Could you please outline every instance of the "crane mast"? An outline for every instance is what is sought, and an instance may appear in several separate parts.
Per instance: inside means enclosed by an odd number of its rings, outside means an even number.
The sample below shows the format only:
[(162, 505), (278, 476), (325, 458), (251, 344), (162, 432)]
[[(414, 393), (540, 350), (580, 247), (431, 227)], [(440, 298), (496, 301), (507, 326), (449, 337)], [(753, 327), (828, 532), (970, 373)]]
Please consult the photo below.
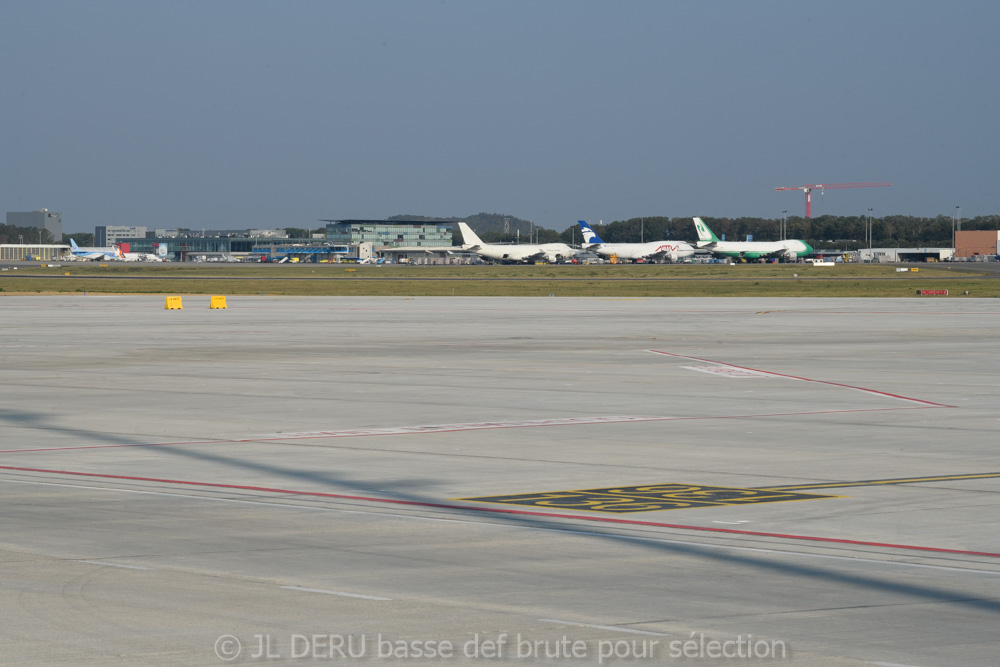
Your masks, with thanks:
[(799, 190), (805, 192), (805, 219), (811, 219), (811, 194), (813, 190), (818, 190), (822, 193), (825, 189), (845, 189), (875, 187), (887, 187), (893, 185), (890, 183), (836, 183), (834, 184), (812, 184), (800, 186), (786, 187), (776, 187), (775, 191)]

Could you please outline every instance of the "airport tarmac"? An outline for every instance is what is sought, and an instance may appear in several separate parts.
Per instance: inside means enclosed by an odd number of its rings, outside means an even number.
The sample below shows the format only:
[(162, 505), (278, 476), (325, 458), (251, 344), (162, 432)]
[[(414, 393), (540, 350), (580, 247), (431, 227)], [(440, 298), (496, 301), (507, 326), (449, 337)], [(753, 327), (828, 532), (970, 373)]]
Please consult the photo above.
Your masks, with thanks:
[(184, 296), (184, 310), (165, 310), (163, 296), (0, 296), (0, 664), (64, 665), (383, 664), (506, 664), (625, 665), (691, 663), (830, 665), (995, 665), (1000, 653), (1000, 423), (996, 358), (1000, 299), (293, 298), (229, 297), (227, 309), (209, 310), (209, 297)]

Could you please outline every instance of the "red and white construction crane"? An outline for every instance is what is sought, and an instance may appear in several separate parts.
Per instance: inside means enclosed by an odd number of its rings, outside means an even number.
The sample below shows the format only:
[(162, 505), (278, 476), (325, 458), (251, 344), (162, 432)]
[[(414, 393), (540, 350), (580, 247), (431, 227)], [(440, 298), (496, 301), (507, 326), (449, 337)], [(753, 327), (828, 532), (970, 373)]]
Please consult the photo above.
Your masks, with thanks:
[(886, 187), (891, 186), (891, 183), (840, 183), (836, 184), (813, 184), (801, 186), (787, 187), (776, 187), (775, 191), (796, 190), (804, 191), (805, 195), (805, 219), (811, 219), (811, 191), (818, 190), (821, 192), (826, 189), (840, 189), (855, 188), (878, 187)]

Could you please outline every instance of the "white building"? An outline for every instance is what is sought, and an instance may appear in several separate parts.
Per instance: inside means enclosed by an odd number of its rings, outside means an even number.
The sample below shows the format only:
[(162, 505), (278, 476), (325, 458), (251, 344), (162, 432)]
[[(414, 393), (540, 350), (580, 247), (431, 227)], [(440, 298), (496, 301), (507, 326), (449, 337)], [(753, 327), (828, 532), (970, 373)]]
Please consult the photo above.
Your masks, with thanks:
[(942, 261), (953, 261), (955, 254), (955, 248), (872, 248), (857, 250), (858, 261), (865, 263), (888, 263)]
[(96, 226), (95, 231), (94, 246), (99, 247), (106, 247), (123, 241), (127, 241), (133, 239), (144, 239), (147, 234), (147, 228), (142, 226), (107, 225), (105, 226)]

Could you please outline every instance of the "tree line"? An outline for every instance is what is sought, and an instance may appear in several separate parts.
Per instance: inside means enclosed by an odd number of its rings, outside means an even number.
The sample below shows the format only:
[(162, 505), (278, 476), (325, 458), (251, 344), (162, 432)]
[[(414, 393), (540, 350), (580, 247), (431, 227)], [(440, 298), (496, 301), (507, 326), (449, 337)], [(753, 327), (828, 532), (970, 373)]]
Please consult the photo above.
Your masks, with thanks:
[(61, 239), (57, 242), (49, 230), (37, 227), (22, 227), (14, 225), (0, 224), (0, 244), (28, 244), (53, 245), (57, 243), (69, 245), (71, 236), (80, 246), (93, 246), (94, 233), (84, 233), (62, 234)]
[(55, 243), (52, 233), (47, 229), (36, 227), (21, 227), (13, 225), (0, 224), (0, 243), (5, 244), (34, 244), (51, 245)]

